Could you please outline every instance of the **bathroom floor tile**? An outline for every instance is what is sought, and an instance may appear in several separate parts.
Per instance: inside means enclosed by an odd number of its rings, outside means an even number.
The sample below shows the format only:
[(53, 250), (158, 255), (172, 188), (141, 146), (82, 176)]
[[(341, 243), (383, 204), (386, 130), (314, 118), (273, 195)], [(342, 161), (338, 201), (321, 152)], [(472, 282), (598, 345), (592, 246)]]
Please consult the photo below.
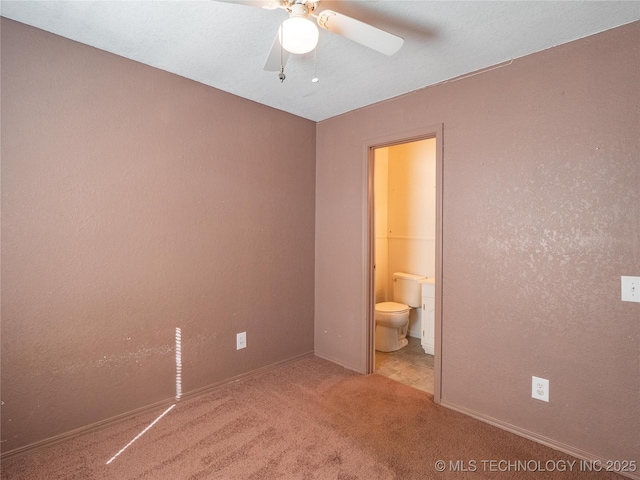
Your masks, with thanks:
[(375, 371), (379, 374), (417, 389), (425, 391), (433, 394), (433, 386), (434, 382), (433, 371), (434, 359), (433, 355), (425, 354), (421, 346), (420, 339), (409, 337), (409, 344), (404, 348), (395, 352), (375, 352)]

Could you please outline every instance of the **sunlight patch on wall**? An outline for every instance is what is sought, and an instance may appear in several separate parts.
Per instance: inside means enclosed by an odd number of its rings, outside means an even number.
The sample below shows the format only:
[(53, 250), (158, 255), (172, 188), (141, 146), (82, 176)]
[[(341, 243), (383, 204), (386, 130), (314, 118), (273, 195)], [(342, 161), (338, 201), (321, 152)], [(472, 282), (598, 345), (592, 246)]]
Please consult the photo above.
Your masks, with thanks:
[[(177, 403), (182, 395), (182, 384), (181, 373), (182, 369), (181, 348), (181, 329), (177, 327), (175, 334), (176, 369), (176, 393), (175, 398)], [(162, 418), (176, 406), (176, 402), (169, 407), (119, 451), (105, 463), (108, 465), (114, 460), (150, 429)]]

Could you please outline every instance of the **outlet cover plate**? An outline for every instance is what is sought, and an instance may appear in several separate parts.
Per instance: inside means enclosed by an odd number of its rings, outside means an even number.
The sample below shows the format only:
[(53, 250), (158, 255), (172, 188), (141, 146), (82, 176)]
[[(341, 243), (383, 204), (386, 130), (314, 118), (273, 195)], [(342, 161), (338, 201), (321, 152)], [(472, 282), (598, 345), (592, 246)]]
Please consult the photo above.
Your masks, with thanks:
[(640, 302), (640, 276), (621, 276), (621, 300), (629, 302)]
[(246, 339), (246, 332), (242, 332), (237, 334), (237, 350), (238, 350), (246, 348), (247, 344)]
[(549, 403), (549, 380), (540, 377), (532, 376), (532, 398), (544, 401)]

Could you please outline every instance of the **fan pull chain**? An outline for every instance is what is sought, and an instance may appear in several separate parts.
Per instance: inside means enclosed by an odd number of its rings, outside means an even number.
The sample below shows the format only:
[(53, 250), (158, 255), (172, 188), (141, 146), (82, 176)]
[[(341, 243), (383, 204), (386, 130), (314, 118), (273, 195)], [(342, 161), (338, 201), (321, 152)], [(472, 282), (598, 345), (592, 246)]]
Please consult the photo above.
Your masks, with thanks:
[(314, 51), (314, 75), (311, 81), (313, 82), (311, 83), (316, 83), (320, 80), (319, 79), (317, 75), (317, 45)]
[(283, 83), (286, 77), (284, 73), (283, 49), (283, 45), (284, 29), (281, 24), (280, 29), (280, 58), (281, 62), (280, 71), (278, 78), (280, 79), (281, 83)]

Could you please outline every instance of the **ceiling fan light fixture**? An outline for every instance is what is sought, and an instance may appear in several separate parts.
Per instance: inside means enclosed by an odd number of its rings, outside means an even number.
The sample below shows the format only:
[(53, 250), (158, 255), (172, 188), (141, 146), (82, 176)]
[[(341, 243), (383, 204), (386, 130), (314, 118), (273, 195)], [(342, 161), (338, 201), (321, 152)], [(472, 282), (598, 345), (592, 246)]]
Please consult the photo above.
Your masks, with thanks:
[(317, 45), (319, 37), (319, 32), (317, 26), (310, 20), (306, 17), (306, 13), (299, 13), (295, 10), (291, 16), (281, 24), (279, 31), (279, 40), (283, 48), (291, 53), (298, 54), (303, 54), (312, 51)]

